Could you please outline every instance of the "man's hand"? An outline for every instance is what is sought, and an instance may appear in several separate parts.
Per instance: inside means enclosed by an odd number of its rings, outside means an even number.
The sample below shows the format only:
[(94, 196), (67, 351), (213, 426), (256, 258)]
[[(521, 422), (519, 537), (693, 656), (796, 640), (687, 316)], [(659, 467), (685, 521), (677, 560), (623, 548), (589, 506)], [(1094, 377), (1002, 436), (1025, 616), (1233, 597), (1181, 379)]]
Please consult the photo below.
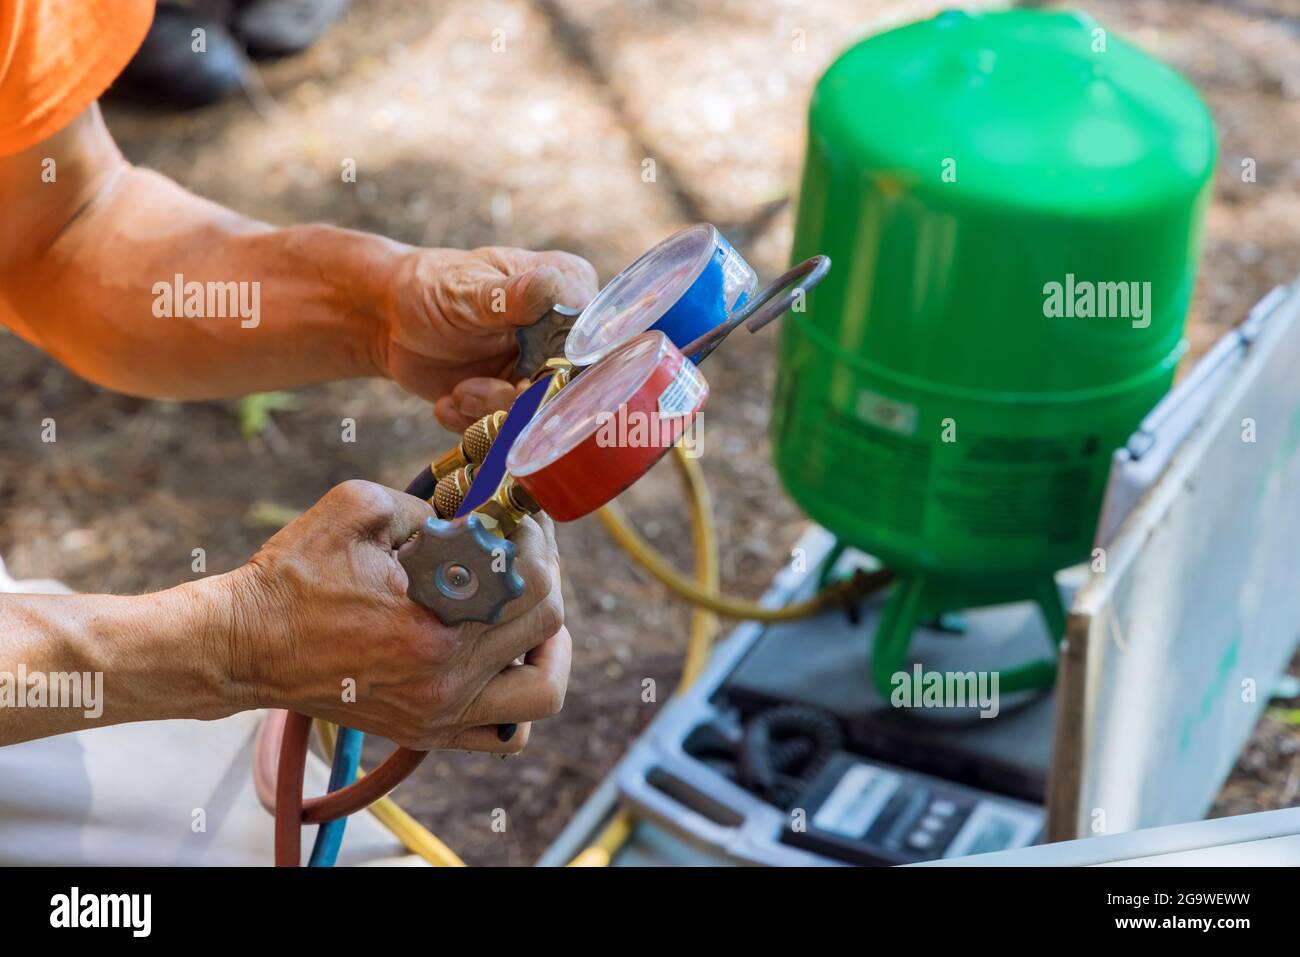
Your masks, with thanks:
[(585, 306), (597, 292), (596, 270), (584, 259), (564, 252), (537, 252), (501, 247), (468, 250), (415, 250), (403, 257), (395, 268), (380, 361), (386, 373), (410, 392), (435, 401), (435, 415), (446, 428), (459, 432), (485, 414), (508, 407), (518, 392), (512, 368), (516, 357), (515, 329), (535, 322), (556, 303), (576, 308)]
[[(248, 564), (226, 578), (231, 614), (227, 647), (232, 684), (247, 689), (256, 705), (286, 708), (381, 735), (409, 748), (517, 752), (527, 743), (530, 721), (556, 715), (564, 701), (572, 644), (565, 628), (553, 528), (549, 520), (526, 520), (515, 535), (519, 571), (527, 586), (524, 595), (507, 605), (500, 623), (448, 626), (406, 596), (407, 579), (395, 551), (433, 511), (424, 501), (368, 482), (352, 481), (333, 488), (318, 504), (267, 542)], [(521, 725), (511, 741), (500, 742), (495, 727), (501, 722)]]

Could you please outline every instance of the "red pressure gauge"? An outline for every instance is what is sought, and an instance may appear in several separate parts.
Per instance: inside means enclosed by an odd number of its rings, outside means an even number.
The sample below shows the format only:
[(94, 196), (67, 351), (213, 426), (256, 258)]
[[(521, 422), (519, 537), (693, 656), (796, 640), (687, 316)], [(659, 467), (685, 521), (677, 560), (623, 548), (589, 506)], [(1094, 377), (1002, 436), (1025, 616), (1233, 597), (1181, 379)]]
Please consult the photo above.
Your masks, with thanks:
[(601, 507), (639, 479), (683, 434), (708, 399), (709, 388), (701, 373), (662, 332), (645, 332), (614, 348), (574, 380), (536, 414), (512, 445), (505, 467), (523, 489), (556, 521), (572, 521)]

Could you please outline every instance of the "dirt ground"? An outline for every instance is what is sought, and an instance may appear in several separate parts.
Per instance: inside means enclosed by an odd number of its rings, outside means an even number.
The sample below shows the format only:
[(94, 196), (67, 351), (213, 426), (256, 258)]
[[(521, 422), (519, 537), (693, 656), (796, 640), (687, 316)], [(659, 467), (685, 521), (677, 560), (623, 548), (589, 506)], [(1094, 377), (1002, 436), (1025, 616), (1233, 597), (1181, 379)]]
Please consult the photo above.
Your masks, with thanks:
[[(931, 2), (812, 0), (633, 0), (358, 0), (348, 18), (306, 55), (259, 68), (260, 85), (246, 98), (182, 117), (111, 105), (108, 122), (128, 156), (219, 202), (274, 223), (325, 221), (434, 246), (502, 244), (570, 250), (590, 258), (604, 279), (679, 225), (707, 218), (723, 228), (765, 277), (785, 265), (808, 91), (837, 51), (869, 32), (937, 10)], [(0, 335), (3, 401), (10, 423), (0, 449), (0, 551), (18, 577), (55, 577), (87, 592), (161, 589), (190, 577), (191, 548), (206, 548), (210, 574), (240, 565), (274, 529), (265, 505), (301, 510), (341, 479), (360, 476), (400, 486), (452, 438), (435, 425), (426, 407), (387, 382), (350, 382), (300, 390), (260, 436), (243, 438), (233, 403), (146, 403), (89, 386), (12, 336)], [(560, 528), (575, 663), (565, 713), (538, 730), (526, 754), (507, 761), (461, 754), (436, 754), (396, 796), (474, 865), (533, 862), (659, 706), (640, 702), (643, 677), (669, 688), (678, 673), (689, 611), (631, 566), (592, 519)], [(1300, 10), (1293, 1), (1103, 0), (1082, 4), (1100, 20), (1185, 72), (1210, 102), (1221, 136), (1221, 161), (1189, 335), (1198, 354), (1273, 286), (1290, 279), (1300, 266), (1300, 162)], [(782, 492), (769, 462), (766, 427), (773, 374), (772, 335), (736, 338), (712, 360), (709, 447), (703, 462), (715, 492), (726, 591), (756, 597), (783, 562), (806, 521)], [(1215, 809), (1224, 814), (1295, 804), (1300, 790), (1300, 729), (1266, 716)], [(663, 465), (624, 499), (648, 536), (686, 568), (689, 555), (673, 471)], [(61, 441), (45, 446), (29, 423), (55, 416)], [(506, 808), (511, 825), (503, 835), (489, 827), (494, 808)], [(343, 416), (358, 421), (356, 444), (339, 442)], [(1243, 183), (1238, 172), (1246, 156), (1257, 161), (1258, 182)], [(357, 183), (341, 181), (340, 163), (356, 160)], [(654, 182), (641, 178), (646, 159), (654, 160)]]

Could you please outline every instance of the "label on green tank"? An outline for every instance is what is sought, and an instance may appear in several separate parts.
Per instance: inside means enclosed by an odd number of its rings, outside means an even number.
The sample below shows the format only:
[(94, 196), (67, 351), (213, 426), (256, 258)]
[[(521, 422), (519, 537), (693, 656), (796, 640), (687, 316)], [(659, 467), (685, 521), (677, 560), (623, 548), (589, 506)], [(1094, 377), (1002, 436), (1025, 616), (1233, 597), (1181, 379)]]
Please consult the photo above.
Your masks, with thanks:
[(918, 416), (918, 411), (915, 405), (890, 398), (862, 388), (859, 392), (856, 410), (858, 418), (864, 422), (910, 437), (915, 433)]

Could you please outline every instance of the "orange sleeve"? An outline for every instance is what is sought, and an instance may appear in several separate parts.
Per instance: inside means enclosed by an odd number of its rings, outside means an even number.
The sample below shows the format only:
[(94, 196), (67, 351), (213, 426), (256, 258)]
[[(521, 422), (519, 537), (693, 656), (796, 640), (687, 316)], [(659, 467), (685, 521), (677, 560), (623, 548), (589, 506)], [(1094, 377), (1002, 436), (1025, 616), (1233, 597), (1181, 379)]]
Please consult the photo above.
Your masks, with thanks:
[(142, 43), (153, 16), (153, 0), (0, 0), (0, 157), (29, 148), (61, 130), (109, 87)]

